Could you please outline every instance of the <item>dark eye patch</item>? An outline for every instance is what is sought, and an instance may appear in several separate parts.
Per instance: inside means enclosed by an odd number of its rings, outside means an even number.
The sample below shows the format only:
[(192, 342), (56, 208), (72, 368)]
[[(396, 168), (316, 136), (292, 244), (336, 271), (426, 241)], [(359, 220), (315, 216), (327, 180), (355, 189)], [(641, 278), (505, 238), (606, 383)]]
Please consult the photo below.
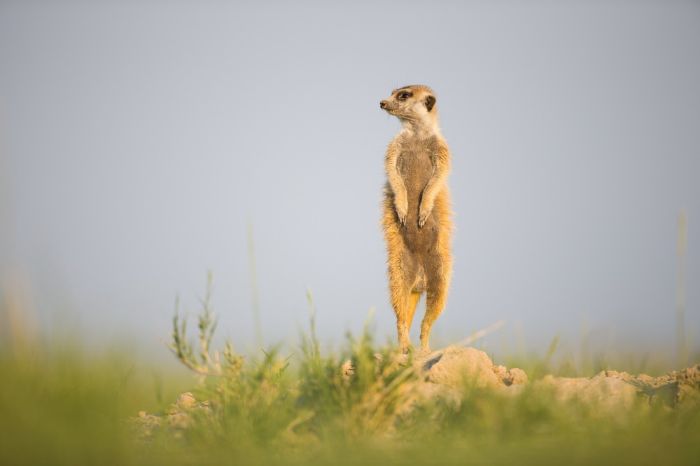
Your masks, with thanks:
[(403, 101), (413, 96), (413, 93), (408, 91), (402, 91), (397, 95), (397, 99), (401, 101)]

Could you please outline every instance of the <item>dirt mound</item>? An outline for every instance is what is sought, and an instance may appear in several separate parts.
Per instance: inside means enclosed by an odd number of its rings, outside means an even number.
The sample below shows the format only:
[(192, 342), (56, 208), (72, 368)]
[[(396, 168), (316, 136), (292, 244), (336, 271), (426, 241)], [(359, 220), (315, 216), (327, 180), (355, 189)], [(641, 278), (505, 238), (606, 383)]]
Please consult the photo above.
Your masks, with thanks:
[[(652, 377), (646, 374), (632, 375), (625, 372), (603, 371), (592, 377), (580, 377), (576, 378), (548, 376), (529, 384), (533, 389), (550, 391), (555, 400), (564, 402), (574, 400), (594, 405), (602, 409), (616, 407), (629, 408), (640, 397), (646, 397), (650, 402), (659, 400), (670, 406), (675, 406), (681, 403), (700, 403), (700, 364), (679, 371), (675, 371), (659, 377)], [(495, 365), (485, 352), (476, 349), (451, 346), (416, 361), (425, 377), (425, 383), (441, 385), (456, 389), (465, 383), (476, 388), (491, 389), (506, 393), (517, 393), (529, 382), (524, 370)]]
[(653, 377), (645, 374), (631, 375), (625, 372), (609, 371), (603, 371), (595, 376), (620, 380), (634, 387), (638, 393), (647, 396), (650, 400), (659, 399), (669, 405), (674, 406), (681, 404), (700, 403), (700, 364), (678, 371), (674, 371), (659, 377)]
[(465, 382), (477, 388), (498, 389), (525, 384), (528, 380), (526, 373), (519, 368), (507, 369), (506, 367), (494, 364), (485, 352), (472, 348), (458, 347), (452, 346), (432, 354), (425, 358), (419, 358), (416, 362), (421, 368), (425, 375), (425, 380), (431, 383), (444, 385), (454, 388), (461, 387)]
[(575, 400), (607, 410), (615, 407), (624, 408), (631, 408), (637, 399), (638, 391), (634, 386), (618, 378), (606, 377), (599, 374), (591, 378), (575, 378), (546, 376), (541, 380), (534, 383), (536, 388), (550, 391), (556, 401), (565, 402)]

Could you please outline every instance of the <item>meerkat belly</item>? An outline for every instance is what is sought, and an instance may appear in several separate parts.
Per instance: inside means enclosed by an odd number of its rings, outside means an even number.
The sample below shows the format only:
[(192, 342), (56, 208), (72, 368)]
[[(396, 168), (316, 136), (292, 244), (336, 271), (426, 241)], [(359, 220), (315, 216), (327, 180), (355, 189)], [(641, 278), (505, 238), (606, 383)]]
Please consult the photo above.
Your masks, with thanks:
[(436, 211), (432, 213), (423, 227), (419, 228), (418, 223), (420, 204), (423, 192), (434, 172), (434, 166), (429, 150), (409, 150), (401, 153), (397, 161), (397, 167), (406, 187), (408, 204), (408, 209), (405, 227), (402, 231), (408, 248), (416, 252), (427, 252), (433, 248), (437, 240), (437, 232)]

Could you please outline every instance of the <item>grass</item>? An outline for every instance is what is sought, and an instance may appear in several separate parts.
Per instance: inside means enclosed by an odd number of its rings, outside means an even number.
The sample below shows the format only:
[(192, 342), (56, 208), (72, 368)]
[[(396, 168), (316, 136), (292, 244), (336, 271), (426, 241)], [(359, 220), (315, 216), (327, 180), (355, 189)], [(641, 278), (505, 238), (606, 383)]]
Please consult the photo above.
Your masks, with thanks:
[[(477, 388), (465, 381), (461, 404), (438, 399), (416, 406), (412, 394), (418, 374), (395, 361), (396, 347), (377, 344), (369, 330), (356, 337), (350, 335), (335, 353), (323, 354), (313, 330), (302, 336), (299, 347), (288, 353), (276, 348), (246, 357), (236, 354), (229, 344), (220, 354), (209, 347), (216, 323), (206, 299), (198, 324), (199, 343), (195, 349), (188, 341), (187, 329), (181, 319), (174, 320), (172, 351), (192, 371), (185, 386), (181, 376), (165, 375), (156, 386), (142, 362), (122, 350), (93, 355), (74, 343), (48, 346), (35, 341), (13, 344), (11, 337), (0, 346), (0, 465), (66, 464), (134, 465), (145, 464), (193, 465), (214, 464), (331, 464), (338, 465), (365, 464), (697, 464), (700, 457), (700, 407), (684, 406), (674, 409), (641, 401), (635, 410), (602, 412), (577, 402), (555, 403), (549, 392), (527, 388), (518, 396), (507, 396)], [(167, 417), (178, 393), (188, 387), (197, 400), (209, 402), (190, 410), (181, 423), (148, 429), (137, 413), (141, 410)], [(515, 355), (533, 379), (552, 371), (551, 358), (557, 347), (555, 342), (544, 357)], [(352, 361), (353, 374), (345, 374), (347, 360)]]

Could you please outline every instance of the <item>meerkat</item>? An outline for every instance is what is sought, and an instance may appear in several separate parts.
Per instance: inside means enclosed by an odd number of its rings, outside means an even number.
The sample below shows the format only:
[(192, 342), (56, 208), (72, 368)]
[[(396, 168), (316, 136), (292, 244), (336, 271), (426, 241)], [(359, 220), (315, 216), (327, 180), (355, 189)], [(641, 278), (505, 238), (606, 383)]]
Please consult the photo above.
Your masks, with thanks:
[(403, 127), (388, 145), (385, 158), (386, 182), (384, 194), (382, 223), (387, 247), (389, 285), (392, 305), (396, 315), (399, 345), (404, 354), (411, 347), (409, 333), (417, 305), (422, 294), (426, 293), (426, 311), (422, 321), (420, 334), (421, 352), (429, 352), (429, 339), (432, 325), (445, 307), (452, 267), (451, 246), (451, 233), (452, 227), (449, 195), (446, 182), (450, 166), (450, 151), (439, 129), (435, 94), (429, 87), (422, 85), (410, 85), (392, 91), (391, 96), (380, 102), (380, 108), (399, 119)]

